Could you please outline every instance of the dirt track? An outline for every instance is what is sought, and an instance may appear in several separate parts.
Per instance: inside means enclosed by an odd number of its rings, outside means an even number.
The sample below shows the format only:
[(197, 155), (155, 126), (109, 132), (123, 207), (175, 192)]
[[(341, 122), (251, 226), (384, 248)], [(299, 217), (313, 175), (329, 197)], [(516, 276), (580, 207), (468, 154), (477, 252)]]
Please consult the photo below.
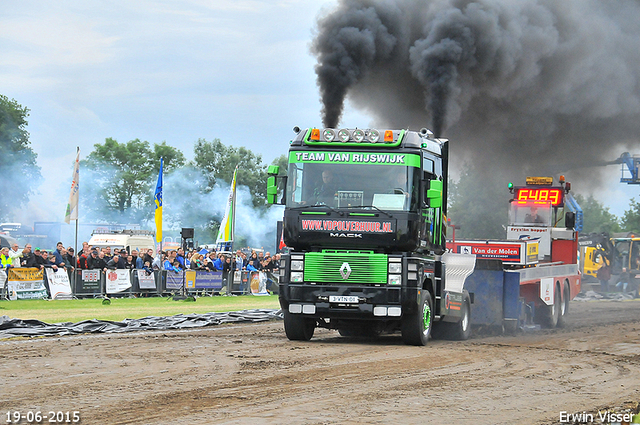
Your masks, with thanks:
[(7, 411), (79, 411), (83, 424), (198, 424), (221, 423), (244, 424), (278, 423), (305, 424), (369, 423), (498, 424), (536, 424), (559, 423), (560, 411), (574, 413), (640, 401), (640, 301), (614, 302), (572, 302), (567, 329), (506, 336), (475, 336), (467, 342), (431, 341), (427, 347), (410, 347), (402, 344), (399, 335), (384, 336), (376, 341), (341, 338), (336, 331), (318, 330), (312, 342), (290, 342), (285, 337), (281, 322), (232, 325), (185, 331), (145, 332), (122, 335), (96, 335), (0, 341), (0, 420), (5, 424)]

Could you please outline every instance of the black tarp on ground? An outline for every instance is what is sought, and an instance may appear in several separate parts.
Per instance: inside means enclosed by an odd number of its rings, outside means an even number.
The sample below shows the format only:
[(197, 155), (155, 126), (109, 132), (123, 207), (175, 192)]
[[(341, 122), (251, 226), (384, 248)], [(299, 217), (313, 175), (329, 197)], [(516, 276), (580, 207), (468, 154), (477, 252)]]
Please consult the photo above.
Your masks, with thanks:
[(258, 322), (276, 319), (282, 319), (282, 314), (280, 310), (263, 309), (255, 309), (233, 312), (179, 315), (163, 317), (156, 317), (152, 316), (139, 319), (126, 319), (122, 322), (106, 321), (93, 319), (74, 323), (70, 322), (50, 324), (36, 320), (11, 319), (7, 316), (0, 316), (0, 339), (22, 336), (52, 336), (71, 335), (87, 333), (117, 333), (147, 330), (164, 330), (194, 328), (237, 322)]

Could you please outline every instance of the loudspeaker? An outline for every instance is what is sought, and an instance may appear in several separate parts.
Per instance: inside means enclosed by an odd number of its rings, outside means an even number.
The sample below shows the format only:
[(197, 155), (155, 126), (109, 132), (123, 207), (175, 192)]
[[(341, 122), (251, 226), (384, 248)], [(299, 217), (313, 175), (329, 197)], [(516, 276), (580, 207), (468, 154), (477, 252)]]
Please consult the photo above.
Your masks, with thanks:
[(194, 237), (194, 228), (182, 228), (181, 233), (181, 237), (184, 239), (189, 239)]

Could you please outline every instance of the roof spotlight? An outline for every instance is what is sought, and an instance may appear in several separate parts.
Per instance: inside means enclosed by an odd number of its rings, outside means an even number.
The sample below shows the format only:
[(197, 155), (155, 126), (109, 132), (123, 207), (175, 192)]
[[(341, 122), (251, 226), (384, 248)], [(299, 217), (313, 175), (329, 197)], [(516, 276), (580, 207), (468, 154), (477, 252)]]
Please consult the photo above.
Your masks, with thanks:
[(338, 138), (343, 142), (348, 142), (351, 136), (350, 135), (349, 131), (346, 129), (340, 129), (338, 133)]
[(379, 131), (375, 129), (371, 129), (369, 132), (369, 141), (371, 141), (373, 143), (377, 143), (380, 139), (380, 133)]
[(363, 130), (359, 129), (355, 129), (353, 133), (353, 137), (356, 142), (362, 142), (364, 139), (365, 134)]
[(324, 129), (323, 132), (324, 139), (329, 142), (331, 142), (336, 139), (336, 134), (334, 130), (332, 129)]

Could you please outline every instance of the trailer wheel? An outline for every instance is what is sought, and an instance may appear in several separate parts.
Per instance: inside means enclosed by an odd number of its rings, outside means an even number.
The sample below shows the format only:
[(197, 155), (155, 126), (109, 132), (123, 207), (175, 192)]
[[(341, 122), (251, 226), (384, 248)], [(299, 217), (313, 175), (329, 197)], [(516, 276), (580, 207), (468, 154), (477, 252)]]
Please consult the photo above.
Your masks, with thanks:
[(559, 316), (558, 315), (557, 327), (566, 327), (566, 319), (569, 312), (570, 293), (568, 284), (565, 283), (564, 288), (563, 294), (563, 298), (561, 302)]
[(310, 340), (313, 336), (316, 325), (315, 320), (298, 315), (292, 314), (285, 310), (284, 311), (284, 326), (286, 335), (289, 340), (304, 341)]
[(561, 308), (561, 300), (559, 291), (557, 286), (555, 286), (554, 291), (554, 302), (551, 306), (545, 304), (541, 310), (543, 315), (543, 324), (548, 328), (554, 328), (557, 326)]
[(433, 312), (431, 295), (429, 291), (423, 289), (421, 292), (421, 301), (419, 309), (416, 313), (404, 315), (401, 322), (401, 328), (402, 338), (406, 345), (424, 346), (428, 342), (433, 324)]

